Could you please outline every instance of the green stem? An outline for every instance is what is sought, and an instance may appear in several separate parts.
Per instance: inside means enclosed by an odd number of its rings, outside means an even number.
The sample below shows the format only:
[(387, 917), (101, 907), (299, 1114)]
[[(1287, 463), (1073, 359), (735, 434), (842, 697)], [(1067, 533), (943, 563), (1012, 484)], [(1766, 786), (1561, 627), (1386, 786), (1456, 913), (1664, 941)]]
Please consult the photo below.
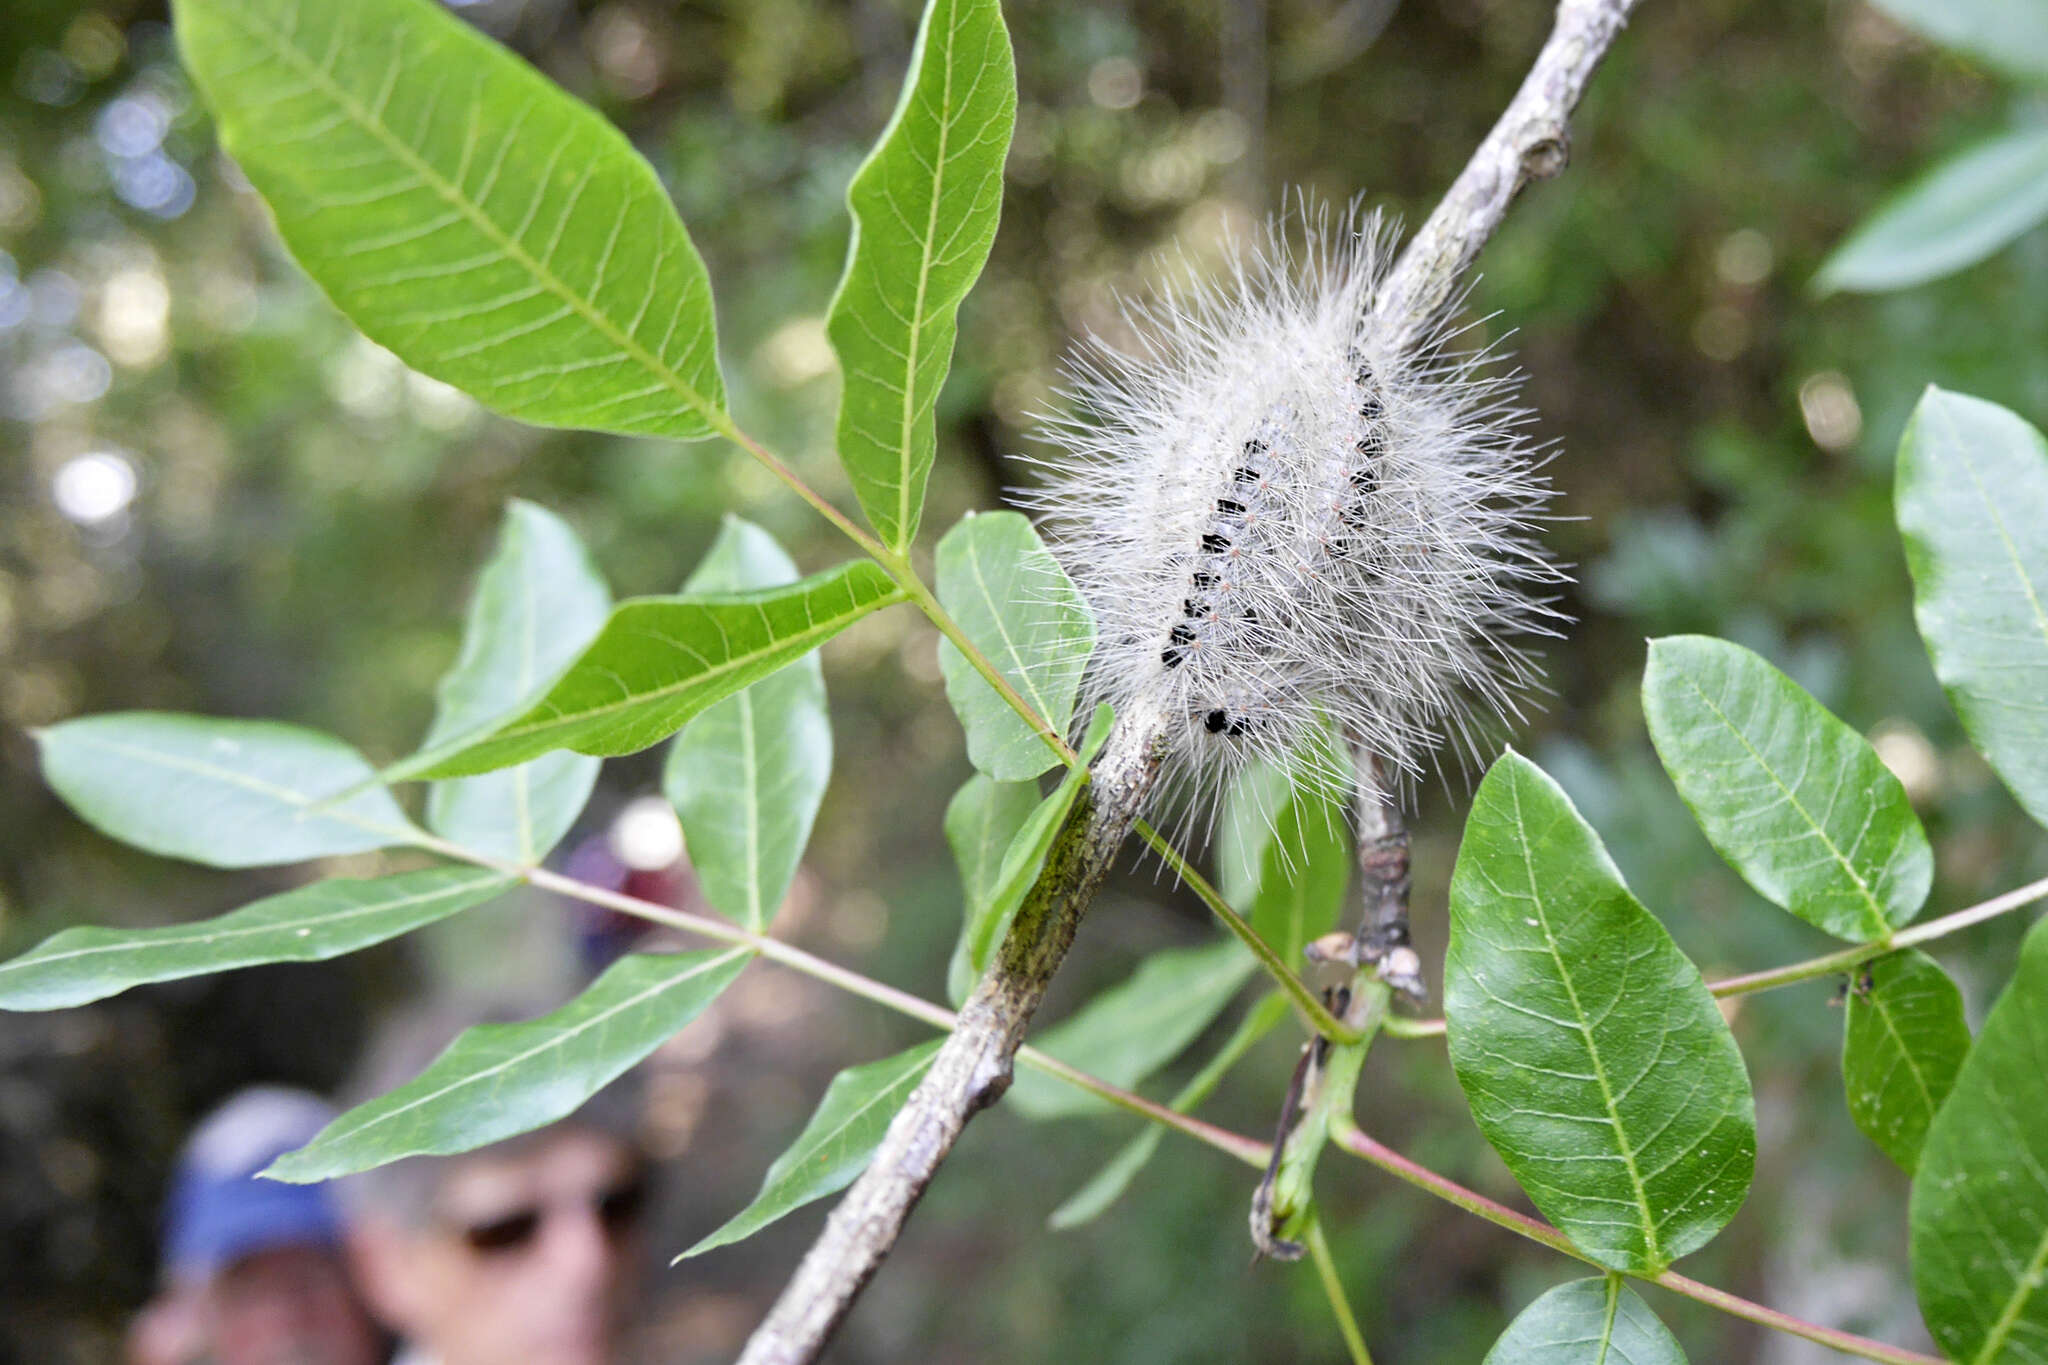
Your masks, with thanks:
[(962, 630), (917, 573), (907, 554), (890, 550), (802, 480), (791, 467), (722, 412), (709, 418), (715, 429), (746, 451), (885, 570), (941, 633), (960, 650), (974, 668), (1065, 763), (1072, 764), (1077, 755), (1056, 730), (1029, 705)]
[(1336, 1044), (1320, 1039), (1311, 1042), (1302, 1059), (1280, 1123), (1280, 1147), (1254, 1197), (1252, 1221), (1255, 1245), (1269, 1254), (1299, 1256), (1300, 1242), (1314, 1221), (1313, 1180), (1320, 1156), (1332, 1132), (1352, 1124), (1357, 1081), (1367, 1053), (1391, 997), (1391, 990), (1366, 967), (1355, 973), (1344, 1017), (1361, 1036), (1356, 1043)]
[(1312, 1031), (1341, 1044), (1354, 1044), (1366, 1035), (1338, 1020), (1267, 942), (1176, 849), (1147, 822), (1139, 820), (1133, 828), (1249, 950), (1276, 984), (1289, 995)]
[[(679, 909), (578, 881), (545, 868), (521, 866), (432, 836), (418, 836), (413, 842), (426, 851), (519, 878), (540, 889), (722, 943), (750, 948), (764, 958), (942, 1030), (950, 1030), (958, 1020), (954, 1012), (805, 951), (781, 940), (748, 930), (726, 920)], [(1174, 1129), (1253, 1167), (1265, 1163), (1268, 1145), (1195, 1119), (1102, 1080), (1028, 1046), (1019, 1049), (1017, 1058), (1034, 1069), (1096, 1095), (1121, 1109)]]
[(883, 552), (877, 560), (942, 635), (958, 649), (970, 664), (1012, 709), (1063, 762), (1071, 766), (1079, 759), (1076, 752), (1050, 723), (1033, 708), (966, 634), (905, 558)]
[[(1611, 1270), (1576, 1247), (1561, 1231), (1476, 1193), (1416, 1163), (1369, 1137), (1353, 1122), (1340, 1122), (1331, 1136), (1338, 1146), (1400, 1179), (1485, 1220), (1603, 1271)], [(1654, 1276), (1623, 1272), (1755, 1323), (1824, 1345), (1848, 1354), (1893, 1365), (1947, 1365), (1942, 1359), (1808, 1322), (1667, 1270)]]
[[(2048, 878), (2040, 879), (1951, 914), (1895, 932), (1888, 940), (1853, 945), (1795, 963), (1710, 982), (1707, 987), (1716, 998), (1723, 998), (1773, 989), (1848, 971), (1860, 964), (1908, 947), (1930, 942), (2048, 898)], [(1442, 1018), (1418, 1020), (1389, 1018), (1384, 1029), (1391, 1036), (1405, 1038), (1440, 1036), (1446, 1029)]]
[(896, 559), (881, 542), (854, 522), (809, 485), (786, 463), (764, 445), (742, 429), (722, 410), (706, 414), (706, 419), (713, 428), (744, 450), (800, 498), (814, 509), (872, 559), (888, 570)]
[(1849, 970), (1859, 964), (1897, 950), (1928, 942), (2048, 898), (2048, 878), (2043, 878), (1967, 908), (1893, 933), (1888, 942), (1859, 944), (1798, 963), (1714, 982), (1710, 987), (1717, 996), (1729, 996), (1774, 988)]
[(1372, 1365), (1371, 1357), (1362, 1332), (1349, 1304), (1332, 1255), (1318, 1217), (1309, 1227), (1306, 1240), (1325, 1294), (1354, 1365)]

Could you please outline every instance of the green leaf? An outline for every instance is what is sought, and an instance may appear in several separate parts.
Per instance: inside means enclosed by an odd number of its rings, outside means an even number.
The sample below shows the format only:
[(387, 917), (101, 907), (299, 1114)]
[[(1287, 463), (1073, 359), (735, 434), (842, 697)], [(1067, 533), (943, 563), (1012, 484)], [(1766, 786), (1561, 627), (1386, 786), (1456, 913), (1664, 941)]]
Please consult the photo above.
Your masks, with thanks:
[(1086, 1183), (1048, 1215), (1047, 1225), (1050, 1230), (1061, 1231), (1084, 1225), (1098, 1218), (1117, 1202), (1156, 1153), (1165, 1132), (1164, 1124), (1151, 1123), (1129, 1141)]
[(1711, 1239), (1742, 1204), (1754, 1168), (1754, 1102), (1740, 1052), (1698, 971), (1629, 891), (1600, 841), (1556, 783), (1512, 749), (1490, 769), (1474, 800), (1452, 877), (1445, 999), (1451, 1059), (1477, 1123), (1540, 1210), (1597, 1263), (1613, 1269), (1652, 1274)]
[(1938, 676), (1972, 741), (2034, 820), (2048, 826), (2048, 443), (2034, 427), (1996, 404), (1930, 387), (1913, 414), (1901, 442), (1896, 487), (1898, 518), (1914, 583), (1916, 620)]
[(1971, 1365), (2048, 1361), (2048, 920), (2041, 920), (2026, 934), (2013, 977), (1991, 1011), (1925, 1136), (1910, 1197), (1910, 1251), (1917, 1297), (1928, 1327), (1948, 1358)]
[(907, 81), (889, 125), (849, 186), (848, 201), (854, 224), (846, 268), (828, 313), (827, 330), (844, 373), (837, 446), (861, 506), (887, 546), (901, 553), (915, 539), (936, 442), (934, 407), (952, 358), (958, 307), (985, 264), (1000, 215), (1003, 168), (1015, 118), (1016, 84), (1010, 45), (997, 0), (930, 0), (918, 32)]
[[(44, 729), (37, 734), (45, 778), (82, 818), (111, 837), (155, 853), (222, 867), (265, 866), (375, 849), (421, 837), (387, 791), (366, 785), (375, 775), (360, 754), (334, 737), (283, 724), (146, 712), (124, 712), (88, 717)], [(328, 802), (351, 788), (357, 789), (343, 801)]]
[(1933, 876), (1933, 853), (1903, 786), (1866, 740), (1758, 654), (1726, 641), (1695, 635), (1652, 640), (1641, 692), (1649, 731), (1669, 775), (1716, 849), (1763, 896), (1825, 931), (1851, 941), (1879, 941), (1913, 918), (1925, 901)]
[(2048, 9), (2024, 0), (1872, 0), (1881, 9), (1940, 43), (2025, 79), (2048, 81)]
[[(1062, 1231), (1094, 1220), (1118, 1200), (1154, 1154), (1166, 1130), (1162, 1124), (1149, 1123), (1093, 1177), (1048, 1216), (1048, 1228)], [(1249, 1048), (1273, 1029), (1290, 1012), (1291, 1002), (1285, 994), (1274, 990), (1248, 1009), (1235, 1032), (1169, 1103), (1179, 1113), (1189, 1113), (1205, 1099)]]
[(1899, 192), (1858, 227), (1824, 263), (1813, 282), (1816, 292), (1879, 292), (1909, 288), (1959, 271), (1987, 258), (2048, 217), (2048, 127), (2011, 131), (1947, 159)]
[(743, 1239), (800, 1207), (846, 1187), (864, 1170), (898, 1110), (925, 1074), (944, 1039), (935, 1039), (888, 1058), (842, 1071), (835, 1076), (813, 1116), (791, 1146), (769, 1168), (759, 1193), (746, 1208), (675, 1258), (676, 1262)]
[(466, 1152), (562, 1119), (692, 1021), (740, 974), (752, 956), (748, 949), (728, 948), (680, 954), (631, 954), (619, 960), (573, 1000), (551, 1013), (525, 1022), (482, 1024), (464, 1031), (414, 1079), (337, 1117), (306, 1146), (278, 1158), (261, 1175), (280, 1180), (309, 1183), (375, 1167), (409, 1156)]
[[(937, 595), (974, 644), (1055, 733), (1064, 733), (1071, 719), (1083, 670), (1094, 647), (1094, 625), (1085, 601), (1024, 516), (1006, 511), (967, 516), (941, 539), (937, 552)], [(966, 732), (968, 755), (976, 768), (1000, 781), (1032, 779), (1060, 761), (1057, 754), (947, 640), (938, 647), (948, 697)]]
[[(832, 739), (821, 663), (814, 652), (713, 705), (686, 724), (667, 753), (662, 787), (681, 817), (692, 864), (707, 901), (750, 929), (762, 930), (782, 902), (806, 845), (832, 769)], [(766, 531), (737, 517), (727, 517), (713, 546), (683, 589), (686, 595), (784, 586), (798, 579), (796, 566)]]
[[(1041, 804), (1034, 782), (999, 783), (977, 772), (955, 793), (944, 815), (944, 830), (956, 860), (963, 887), (963, 922), (949, 971), (949, 995), (957, 1007), (986, 963), (990, 927), (1014, 911), (1016, 903), (1002, 904), (997, 898), (1006, 861), (1021, 829)], [(1033, 874), (1041, 862), (1064, 809), (1038, 832), (1030, 852), (1018, 854), (1020, 862), (1029, 857)], [(1026, 884), (1013, 887), (1019, 899)]]
[(628, 753), (659, 743), (715, 703), (795, 661), (863, 617), (903, 599), (902, 593), (872, 561), (861, 559), (782, 588), (702, 597), (653, 597), (628, 600), (616, 607), (601, 633), (532, 709), (489, 733), (426, 750), (384, 771), (382, 781), (469, 775), (508, 766), (563, 747), (603, 757)]
[(1289, 963), (1299, 962), (1305, 945), (1334, 928), (1341, 913), (1353, 865), (1353, 847), (1343, 807), (1315, 789), (1303, 789), (1280, 813), (1274, 837), (1265, 849), (1257, 893), (1245, 911), (1255, 931)]
[(301, 265), (363, 331), (416, 369), (463, 389), (499, 412), (533, 423), (696, 439), (725, 425), (709, 285), (702, 262), (652, 169), (618, 131), (513, 55), (428, 0), (174, 0), (175, 24), (184, 58), (219, 122), (222, 140), (271, 208), (282, 236)]
[(1052, 793), (1037, 803), (1014, 834), (1004, 852), (999, 874), (984, 900), (966, 902), (962, 927), (949, 965), (948, 994), (956, 1006), (965, 1000), (979, 976), (985, 971), (1010, 922), (1040, 872), (1058, 832), (1078, 798), (1083, 778), (1083, 769), (1071, 769)]
[[(460, 656), (439, 684), (437, 713), (422, 747), (430, 748), (518, 713), (589, 643), (607, 620), (611, 593), (569, 525), (539, 506), (516, 499), (509, 503), (498, 549), (484, 571), (470, 609)], [(471, 849), (524, 864), (540, 862), (568, 830), (585, 805), (598, 774), (599, 760), (576, 754), (549, 754), (497, 773), (437, 783), (428, 791), (428, 824), (437, 834)]]
[(1644, 1302), (1615, 1275), (1575, 1280), (1549, 1290), (1523, 1310), (1487, 1354), (1482, 1365), (1686, 1365), (1686, 1358), (1678, 1342)]
[(1259, 935), (1288, 961), (1298, 961), (1304, 945), (1334, 927), (1340, 915), (1354, 860), (1345, 796), (1329, 778), (1337, 770), (1335, 752), (1323, 749), (1297, 757), (1290, 766), (1260, 759), (1233, 776), (1223, 807), (1217, 861), (1224, 898), (1246, 915)]
[(325, 960), (393, 938), (487, 900), (514, 884), (513, 879), (483, 869), (442, 867), (368, 880), (332, 879), (260, 900), (233, 912), (202, 921), (134, 930), (89, 926), (62, 931), (29, 952), (0, 965), (0, 1009), (45, 1011), (97, 1001), (135, 986), (271, 962)]
[(1856, 1125), (1909, 1174), (1915, 1170), (1928, 1127), (1950, 1090), (1972, 1043), (1960, 991), (1937, 963), (1915, 949), (1877, 959), (1859, 971), (1848, 994), (1842, 1068), (1848, 1107)]
[(983, 898), (967, 900), (962, 929), (949, 966), (948, 993), (956, 1006), (964, 1001), (993, 956), (1018, 908), (1037, 878), (1053, 842), (1077, 799), (1089, 764), (1106, 741), (1114, 717), (1107, 703), (1098, 705), (1077, 755), (1079, 762), (1066, 773), (1054, 791), (1033, 808), (1007, 843), (997, 877)]
[[(1174, 1059), (1202, 1033), (1228, 1005), (1255, 968), (1252, 959), (1233, 939), (1195, 947), (1168, 949), (1152, 954), (1123, 982), (1100, 993), (1076, 1012), (1033, 1040), (1039, 1050), (1121, 1088), (1131, 1088)], [(1008, 1097), (1026, 1117), (1049, 1119), (1101, 1112), (1109, 1107), (1105, 1100), (1040, 1073), (1025, 1070), (1017, 1074)]]
[(1236, 908), (1250, 905), (1262, 882), (1265, 858), (1281, 812), (1293, 797), (1292, 778), (1285, 765), (1270, 759), (1254, 757), (1231, 775), (1220, 808), (1215, 845), (1216, 885), (1223, 898)]

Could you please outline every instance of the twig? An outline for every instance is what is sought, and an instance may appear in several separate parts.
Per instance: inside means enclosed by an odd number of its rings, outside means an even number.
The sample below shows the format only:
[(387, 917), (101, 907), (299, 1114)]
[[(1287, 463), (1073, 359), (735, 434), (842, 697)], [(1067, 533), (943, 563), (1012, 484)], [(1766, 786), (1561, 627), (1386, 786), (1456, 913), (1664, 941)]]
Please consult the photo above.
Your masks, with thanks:
[(1286, 1095), (1266, 1170), (1252, 1197), (1249, 1224), (1253, 1246), (1259, 1254), (1287, 1261), (1298, 1260), (1306, 1248), (1300, 1239), (1314, 1218), (1313, 1182), (1316, 1166), (1332, 1129), (1353, 1124), (1356, 1086), (1368, 1049), (1391, 1000), (1391, 989), (1367, 967), (1357, 969), (1350, 984), (1335, 993), (1335, 1004), (1346, 1024), (1359, 1034), (1357, 1042), (1337, 1046), (1326, 1037), (1314, 1037), (1305, 1046)]
[[(2048, 878), (2043, 878), (1947, 915), (1896, 932), (1887, 940), (1858, 944), (1794, 963), (1709, 982), (1707, 987), (1717, 999), (1777, 988), (1847, 971), (1861, 964), (1903, 949), (1930, 942), (2048, 898)], [(1411, 1038), (1441, 1036), (1447, 1028), (1442, 1017), (1422, 1020), (1390, 1018), (1383, 1030), (1392, 1037)]]
[[(1559, 1230), (1470, 1190), (1383, 1145), (1352, 1124), (1340, 1125), (1331, 1138), (1340, 1147), (1404, 1181), (1492, 1223), (1601, 1270), (1610, 1270), (1579, 1249)], [(1894, 1365), (1946, 1365), (1940, 1358), (1808, 1322), (1667, 1270), (1659, 1274), (1631, 1276), (1721, 1309), (1734, 1316), (1857, 1356)]]
[[(815, 1359), (891, 1247), (909, 1213), (969, 1118), (1008, 1087), (1012, 1058), (1076, 927), (1138, 816), (1157, 776), (1163, 717), (1135, 708), (1120, 718), (1088, 787), (1061, 831), (1041, 875), (925, 1079), (899, 1113), (869, 1167), (851, 1188), (740, 1359), (743, 1365), (802, 1365)], [(1437, 209), (1403, 253), (1374, 307), (1384, 324), (1419, 342), (1428, 337), (1454, 299), (1459, 279), (1497, 226), (1521, 184), (1562, 169), (1566, 150), (1565, 121), (1636, 0), (1559, 0), (1556, 23), (1523, 86)]]
[(1353, 967), (1370, 965), (1380, 980), (1416, 1004), (1427, 1000), (1420, 959), (1412, 947), (1410, 925), (1411, 864), (1409, 832), (1381, 760), (1361, 750), (1354, 754), (1353, 803), (1362, 908), (1359, 924), (1351, 934), (1333, 933), (1307, 946), (1307, 956), (1314, 961), (1341, 961)]

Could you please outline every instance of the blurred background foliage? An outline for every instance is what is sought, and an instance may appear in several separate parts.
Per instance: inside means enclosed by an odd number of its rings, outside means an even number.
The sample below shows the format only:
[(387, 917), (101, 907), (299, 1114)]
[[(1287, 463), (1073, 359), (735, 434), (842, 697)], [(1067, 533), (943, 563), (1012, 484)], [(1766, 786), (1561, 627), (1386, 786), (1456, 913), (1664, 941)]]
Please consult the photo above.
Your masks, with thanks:
[[(360, 339), (284, 256), (178, 69), (163, 6), (150, 0), (8, 0), (0, 62), (0, 953), (74, 922), (153, 923), (225, 910), (283, 882), (179, 867), (116, 847), (66, 814), (36, 776), (30, 729), (78, 713), (139, 706), (290, 719), (338, 732), (382, 762), (415, 744), (506, 498), (534, 498), (576, 525), (621, 594), (673, 591), (729, 509), (774, 529), (808, 570), (844, 555), (828, 528), (729, 449), (520, 429)], [(1832, 244), (1920, 167), (2027, 112), (2026, 94), (1855, 0), (1647, 0), (1581, 111), (1570, 172), (1529, 192), (1484, 257), (1471, 308), (1525, 366), (1566, 515), (1552, 541), (1581, 570), (1545, 713), (1518, 737), (1577, 797), (1641, 895), (1712, 976), (1824, 950), (1820, 935), (1760, 901), (1712, 855), (1654, 762), (1636, 701), (1646, 635), (1711, 631), (1759, 648), (1867, 733), (1906, 777), (1939, 851), (1933, 914), (2048, 872), (2048, 849), (1961, 740), (1914, 633), (1888, 489), (1898, 429), (1930, 381), (2048, 418), (2048, 231), (1942, 282), (1890, 296), (1815, 298), (1808, 283)], [(1114, 297), (1214, 253), (1298, 185), (1423, 216), (1521, 78), (1550, 18), (1540, 0), (1040, 1), (1011, 7), (1022, 98), (1002, 228), (943, 400), (933, 528), (1029, 479), (1030, 426), (1071, 336), (1114, 326)], [(185, 1125), (237, 1084), (272, 1078), (335, 1086), (374, 1010), (421, 988), (559, 989), (572, 917), (527, 900), (408, 944), (318, 968), (273, 968), (143, 990), (86, 1010), (0, 1021), (0, 1359), (104, 1362), (153, 1279), (155, 1203)], [(849, 507), (829, 444), (836, 383), (821, 320), (845, 250), (844, 184), (893, 105), (916, 15), (908, 0), (478, 0), (463, 11), (622, 125), (663, 174), (713, 271), (735, 414)], [(1128, 1119), (1031, 1126), (1002, 1113), (975, 1125), (837, 1349), (840, 1361), (1312, 1361), (1342, 1356), (1309, 1270), (1249, 1262), (1246, 1171), (1176, 1138), (1106, 1218), (1052, 1235), (1043, 1217), (1128, 1135)], [(664, 1362), (728, 1360), (817, 1226), (822, 1205), (740, 1246), (669, 1272), (665, 1258), (743, 1203), (834, 1070), (918, 1037), (904, 1022), (759, 965), (655, 1078), (649, 1137), (672, 1165), (645, 1351)], [(938, 817), (967, 769), (923, 621), (896, 611), (826, 648), (839, 760), (807, 869), (779, 932), (936, 997), (959, 913)], [(1920, 1332), (1904, 1272), (1904, 1179), (1848, 1122), (1835, 1075), (1841, 1017), (1823, 982), (1743, 1001), (1735, 1024), (1757, 1082), (1762, 1154), (1748, 1209), (1687, 1271), (1796, 1313), (1907, 1342)], [(1574, 1268), (1355, 1165), (1328, 1161), (1321, 1185), (1329, 1231), (1374, 1345), (1392, 1362), (1476, 1361), (1516, 1308)], [(1382, 1044), (1360, 1092), (1367, 1129), (1489, 1194), (1518, 1197), (1463, 1111), (1438, 1041)], [(1157, 947), (1208, 935), (1200, 909), (1144, 865), (1102, 899), (1049, 1007), (1053, 1018)], [(1416, 846), (1418, 935), (1434, 972), (1467, 779), (1422, 792)], [(1661, 1295), (1657, 1305), (1698, 1360), (1790, 1362), (1833, 1357)], [(1244, 1132), (1269, 1128), (1293, 1057), (1284, 1029), (1254, 1054), (1207, 1112)], [(1945, 953), (1982, 1013), (2024, 924), (2003, 920)], [(659, 778), (647, 759), (612, 763), (584, 827), (595, 838)]]

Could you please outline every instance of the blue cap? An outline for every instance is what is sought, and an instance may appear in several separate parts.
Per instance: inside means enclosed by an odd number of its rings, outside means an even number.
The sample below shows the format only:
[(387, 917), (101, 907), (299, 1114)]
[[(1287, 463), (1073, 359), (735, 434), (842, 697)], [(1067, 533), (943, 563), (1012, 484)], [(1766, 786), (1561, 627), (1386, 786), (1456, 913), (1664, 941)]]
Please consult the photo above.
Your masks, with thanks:
[(264, 1250), (297, 1245), (332, 1246), (339, 1240), (340, 1223), (327, 1186), (290, 1184), (255, 1176), (278, 1156), (305, 1144), (334, 1116), (331, 1108), (311, 1093), (285, 1087), (261, 1086), (244, 1089), (206, 1118), (188, 1139), (175, 1169), (165, 1214), (164, 1269), (167, 1279), (202, 1280), (237, 1260)]

